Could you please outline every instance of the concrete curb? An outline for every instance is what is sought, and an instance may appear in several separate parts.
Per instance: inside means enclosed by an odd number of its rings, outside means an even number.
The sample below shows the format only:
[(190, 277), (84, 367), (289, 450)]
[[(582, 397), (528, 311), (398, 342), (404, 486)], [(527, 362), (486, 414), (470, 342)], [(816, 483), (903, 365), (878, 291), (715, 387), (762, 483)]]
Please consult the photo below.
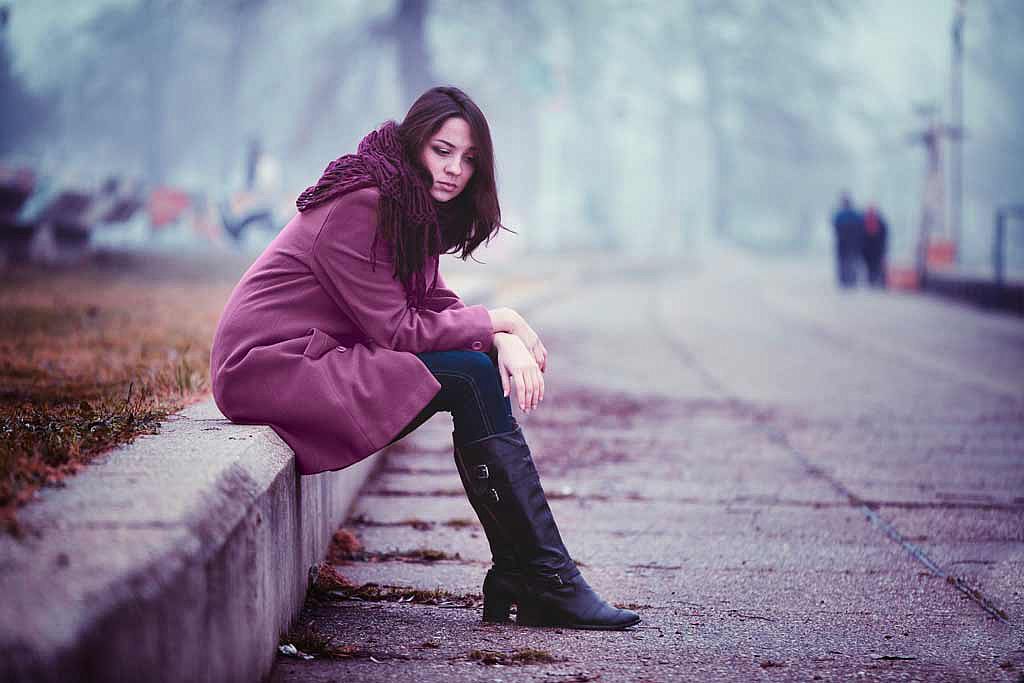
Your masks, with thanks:
[(123, 680), (180, 681), (259, 681), (271, 668), (279, 635), (289, 627), (304, 600), (309, 568), (323, 557), (328, 543), (382, 454), (342, 471), (300, 478), (295, 471), (293, 453), (270, 428), (233, 425), (221, 416), (210, 399), (173, 416), (158, 435), (143, 437), (102, 457), (60, 489), (45, 490), (38, 501), (22, 510), (21, 521), (32, 531), (26, 540), (0, 539), (0, 589), (5, 597), (0, 612), (0, 680), (11, 681)]
[[(97, 459), (60, 489), (46, 489), (18, 515), (28, 533), (24, 539), (0, 538), (0, 681), (262, 681), (271, 671), (280, 634), (290, 629), (305, 599), (309, 569), (324, 557), (327, 545), (386, 450), (344, 470), (301, 477), (295, 471), (293, 451), (268, 427), (235, 425), (223, 418), (210, 398), (169, 418), (158, 435), (144, 436)], [(484, 288), (472, 287), (478, 300)]]

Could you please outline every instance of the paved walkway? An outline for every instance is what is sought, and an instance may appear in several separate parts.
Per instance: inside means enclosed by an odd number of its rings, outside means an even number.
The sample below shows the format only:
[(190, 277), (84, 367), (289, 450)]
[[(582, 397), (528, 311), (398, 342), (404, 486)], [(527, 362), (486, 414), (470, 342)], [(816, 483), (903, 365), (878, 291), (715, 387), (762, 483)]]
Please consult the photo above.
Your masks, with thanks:
[[(431, 605), (412, 593), (412, 601), (309, 600), (301, 624), (339, 647), (344, 658), (304, 661), (279, 656), (273, 681), (440, 680), (494, 681), (837, 680), (1023, 680), (1024, 667), (1024, 322), (927, 297), (895, 293), (834, 291), (827, 267), (759, 266), (717, 254), (716, 268), (673, 273), (631, 269), (600, 273), (580, 268), (585, 287), (549, 294), (524, 311), (550, 347), (546, 400), (534, 415), (520, 417), (566, 543), (592, 585), (611, 601), (637, 609), (645, 620), (640, 627), (622, 634), (482, 625), (477, 602), (489, 554), (452, 464), (449, 416), (438, 416), (399, 445), (346, 524), (369, 553), (337, 569), (352, 581), (449, 591)], [(412, 561), (442, 550), (449, 559)]]

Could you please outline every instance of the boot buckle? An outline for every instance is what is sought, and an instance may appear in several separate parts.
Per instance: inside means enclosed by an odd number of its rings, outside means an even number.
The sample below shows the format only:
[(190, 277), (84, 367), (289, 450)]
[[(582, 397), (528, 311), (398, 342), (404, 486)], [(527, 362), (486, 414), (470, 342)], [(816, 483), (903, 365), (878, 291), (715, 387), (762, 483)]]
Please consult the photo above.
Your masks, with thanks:
[(489, 492), (491, 497), (495, 503), (499, 502), (500, 498), (498, 493), (495, 489), (491, 488)]
[(564, 586), (566, 583), (557, 571), (549, 574), (545, 573), (539, 574), (538, 577), (542, 582), (550, 586)]
[(489, 479), (489, 470), (487, 464), (481, 464), (476, 466), (476, 479)]

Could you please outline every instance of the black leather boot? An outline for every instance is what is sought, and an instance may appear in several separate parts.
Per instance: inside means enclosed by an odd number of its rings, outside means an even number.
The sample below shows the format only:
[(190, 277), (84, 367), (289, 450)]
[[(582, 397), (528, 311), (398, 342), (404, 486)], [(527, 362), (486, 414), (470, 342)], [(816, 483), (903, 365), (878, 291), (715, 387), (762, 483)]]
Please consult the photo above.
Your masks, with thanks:
[(518, 592), (522, 582), (522, 577), (510, 540), (503, 536), (491, 516), (482, 506), (470, 482), (471, 478), (467, 466), (460, 455), (460, 448), (456, 445), (454, 451), (455, 463), (469, 500), (482, 524), (492, 555), (492, 566), (486, 574), (483, 591), (485, 595), (491, 595), (491, 600), (484, 600), (483, 621), (488, 622), (501, 623), (510, 622), (510, 610), (514, 593)]
[(600, 598), (585, 581), (562, 542), (521, 429), (517, 426), (513, 431), (487, 437), (461, 446), (457, 455), (473, 505), (486, 529), (491, 525), (495, 539), (509, 539), (521, 574), (489, 573), (484, 585), (485, 614), (497, 615), (504, 610), (506, 616), (511, 602), (518, 604), (517, 624), (607, 630), (628, 628), (640, 623), (640, 617), (633, 611), (615, 608)]

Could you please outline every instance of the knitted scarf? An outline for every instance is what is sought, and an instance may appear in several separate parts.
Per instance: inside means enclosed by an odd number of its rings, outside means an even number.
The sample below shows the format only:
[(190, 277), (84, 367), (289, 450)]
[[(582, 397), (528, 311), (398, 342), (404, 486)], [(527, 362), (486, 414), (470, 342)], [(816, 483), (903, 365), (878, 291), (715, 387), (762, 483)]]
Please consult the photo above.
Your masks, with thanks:
[(389, 120), (378, 129), (371, 132), (359, 143), (356, 154), (347, 154), (329, 163), (318, 182), (301, 193), (296, 202), (298, 211), (303, 212), (346, 193), (375, 186), (380, 192), (379, 219), (371, 252), (371, 266), (376, 267), (376, 246), (381, 239), (392, 244), (396, 278), (402, 282), (411, 305), (422, 305), (427, 293), (436, 286), (436, 269), (432, 282), (428, 285), (425, 280), (424, 268), (427, 260), (440, 254), (442, 247), (442, 235), (439, 218), (439, 206), (429, 193), (429, 189), (422, 176), (406, 157), (397, 134), (397, 123)]

